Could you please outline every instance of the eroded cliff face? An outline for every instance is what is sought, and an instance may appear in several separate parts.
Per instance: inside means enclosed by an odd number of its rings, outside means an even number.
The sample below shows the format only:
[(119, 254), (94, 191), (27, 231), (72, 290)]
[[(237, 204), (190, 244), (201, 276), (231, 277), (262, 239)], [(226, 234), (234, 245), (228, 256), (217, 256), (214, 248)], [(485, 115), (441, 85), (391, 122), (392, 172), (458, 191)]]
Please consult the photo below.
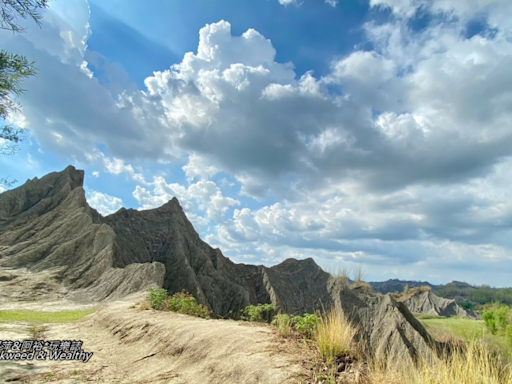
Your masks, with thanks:
[(134, 263), (128, 270), (114, 268), (118, 263), (115, 259), (116, 235), (112, 228), (103, 222), (101, 215), (87, 204), (82, 186), (84, 173), (68, 166), (64, 171), (49, 174), (41, 179), (30, 180), (21, 187), (0, 194), (0, 266), (14, 268), (27, 268), (32, 271), (52, 270), (54, 279), (70, 289), (76, 298), (101, 300), (108, 298), (117, 298), (144, 288), (162, 284), (165, 269), (163, 265), (139, 264)]
[[(156, 209), (141, 211), (122, 209), (102, 220), (115, 232), (115, 252), (116, 266), (123, 268), (134, 263), (162, 263), (165, 267), (163, 287), (171, 292), (178, 292), (184, 289), (194, 294), (199, 301), (212, 309), (215, 313), (224, 316), (230, 312), (237, 312), (251, 303), (250, 294), (244, 278), (239, 275), (232, 262), (223, 256), (219, 250), (215, 250), (201, 240), (191, 224), (186, 217), (176, 198)], [(251, 267), (252, 272), (257, 273), (257, 267)]]
[(330, 282), (330, 292), (334, 308), (340, 311), (355, 325), (359, 328), (359, 342), (366, 347), (366, 352), (374, 356), (392, 361), (398, 361), (408, 358), (415, 361), (421, 356), (429, 358), (433, 350), (441, 351), (444, 346), (438, 343), (430, 336), (421, 323), (417, 320), (403, 303), (397, 301), (391, 296), (378, 293), (368, 293), (361, 288), (351, 289), (333, 278)]
[(240, 310), (250, 304), (273, 303), (280, 311), (292, 314), (311, 313), (318, 309), (335, 307), (344, 312), (360, 329), (359, 337), (367, 342), (371, 350), (378, 350), (393, 356), (406, 353), (412, 357), (419, 353), (429, 353), (430, 336), (404, 305), (389, 297), (346, 288), (317, 265), (313, 259), (299, 260), (289, 259), (273, 267), (236, 264), (201, 240), (184, 213), (176, 198), (156, 209), (141, 211), (122, 209), (104, 218), (87, 204), (83, 187), (84, 172), (69, 166), (64, 171), (52, 173), (40, 179), (29, 180), (23, 186), (0, 194), (0, 267), (25, 268), (34, 271), (53, 271), (52, 277), (68, 289), (68, 297), (78, 300), (98, 300), (113, 299), (154, 286), (166, 288), (171, 294), (185, 289), (220, 316), (237, 316)]

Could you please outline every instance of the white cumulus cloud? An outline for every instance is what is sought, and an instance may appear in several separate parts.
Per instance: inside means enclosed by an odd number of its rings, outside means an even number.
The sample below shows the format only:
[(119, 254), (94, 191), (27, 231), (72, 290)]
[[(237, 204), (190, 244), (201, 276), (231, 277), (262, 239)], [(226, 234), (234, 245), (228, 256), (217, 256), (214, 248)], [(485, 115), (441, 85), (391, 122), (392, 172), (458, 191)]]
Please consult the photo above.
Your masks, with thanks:
[(115, 212), (120, 209), (124, 205), (121, 199), (107, 194), (96, 191), (87, 191), (87, 200), (90, 206), (105, 216)]

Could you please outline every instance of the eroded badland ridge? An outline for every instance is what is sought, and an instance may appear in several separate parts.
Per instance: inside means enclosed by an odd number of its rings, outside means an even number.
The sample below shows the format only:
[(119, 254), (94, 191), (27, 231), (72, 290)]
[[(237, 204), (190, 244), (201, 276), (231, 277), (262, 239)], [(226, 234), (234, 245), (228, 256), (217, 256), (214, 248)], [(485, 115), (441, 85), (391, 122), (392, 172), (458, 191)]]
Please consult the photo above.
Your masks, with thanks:
[(62, 295), (69, 299), (83, 301), (97, 301), (117, 299), (153, 286), (163, 287), (173, 293), (186, 289), (217, 315), (224, 317), (238, 314), (240, 310), (250, 304), (271, 303), (283, 312), (297, 314), (333, 307), (342, 311), (361, 329), (358, 336), (374, 354), (383, 353), (389, 358), (407, 355), (412, 357), (431, 353), (431, 345), (437, 345), (404, 304), (387, 295), (373, 294), (361, 289), (350, 289), (321, 269), (312, 259), (302, 260), (289, 259), (273, 267), (237, 264), (225, 257), (219, 249), (214, 249), (202, 240), (188, 220), (176, 198), (156, 209), (141, 211), (123, 209), (105, 218), (87, 204), (83, 187), (84, 172), (70, 166), (61, 172), (50, 173), (43, 178), (30, 180), (20, 187), (0, 194), (0, 267), (13, 269), (26, 268), (30, 271), (48, 273), (48, 284), (62, 287)]
[(438, 297), (429, 290), (418, 290), (408, 294), (404, 295), (400, 298), (398, 300), (402, 302), (408, 307), (411, 312), (431, 315), (435, 316), (452, 317), (457, 317), (471, 319), (479, 319), (479, 315), (475, 312), (469, 309), (462, 308), (455, 300)]

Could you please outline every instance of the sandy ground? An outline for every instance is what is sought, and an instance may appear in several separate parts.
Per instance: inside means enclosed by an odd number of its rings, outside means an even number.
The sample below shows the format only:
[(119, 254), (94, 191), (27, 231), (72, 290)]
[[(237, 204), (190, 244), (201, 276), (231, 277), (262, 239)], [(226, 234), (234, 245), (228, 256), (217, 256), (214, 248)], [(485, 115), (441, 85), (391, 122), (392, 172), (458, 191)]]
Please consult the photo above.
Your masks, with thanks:
[[(84, 352), (94, 352), (88, 364), (80, 361), (48, 361), (10, 362), (0, 361), (0, 382), (12, 383), (76, 383), (89, 382), (113, 384), (118, 383), (195, 383), (199, 384), (212, 383), (233, 384), (248, 383), (299, 383), (305, 375), (297, 354), (279, 346), (282, 341), (266, 326), (228, 320), (207, 320), (174, 313), (140, 309), (136, 303), (142, 302), (145, 294), (139, 293), (119, 301), (103, 305), (97, 311), (78, 322), (65, 324), (48, 324), (43, 340), (82, 340)], [(19, 276), (15, 280), (0, 281), (0, 309), (26, 308), (44, 310), (65, 310), (82, 309), (87, 306), (68, 302), (58, 295), (43, 292), (39, 297), (32, 295), (29, 301), (20, 301), (22, 286), (30, 285), (44, 276), (28, 276), (29, 283), (20, 281), (25, 277)], [(0, 323), (0, 340), (17, 340), (32, 339), (28, 324), (19, 323), (11, 324)], [(18, 281), (17, 287), (5, 287), (6, 283)]]

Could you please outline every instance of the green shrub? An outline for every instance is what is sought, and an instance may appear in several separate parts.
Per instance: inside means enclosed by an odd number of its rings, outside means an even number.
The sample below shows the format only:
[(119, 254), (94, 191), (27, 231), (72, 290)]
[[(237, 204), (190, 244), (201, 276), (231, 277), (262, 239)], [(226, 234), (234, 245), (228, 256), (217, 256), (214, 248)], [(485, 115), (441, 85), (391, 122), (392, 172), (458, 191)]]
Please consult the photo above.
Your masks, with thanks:
[(471, 310), (474, 309), (475, 305), (471, 302), (467, 301), (463, 301), (458, 303), (462, 308)]
[(307, 313), (302, 316), (295, 316), (291, 317), (287, 314), (279, 314), (274, 317), (271, 323), (273, 325), (277, 328), (278, 333), (282, 336), (288, 336), (291, 332), (293, 330), (301, 334), (307, 338), (312, 338), (317, 328), (320, 321), (320, 317), (315, 314), (309, 314)]
[(317, 328), (320, 318), (314, 314), (309, 314), (307, 313), (302, 316), (294, 316), (292, 320), (293, 326), (294, 329), (308, 338), (311, 338)]
[(496, 323), (493, 312), (491, 311), (485, 311), (482, 313), (482, 317), (485, 323), (487, 328), (493, 335), (497, 335), (497, 330)]
[(501, 305), (495, 312), (496, 324), (497, 328), (504, 333), (506, 328), (509, 324), (511, 321), (510, 316), (511, 308), (506, 305)]
[(157, 310), (161, 310), (165, 300), (168, 296), (168, 291), (164, 289), (163, 289), (152, 288), (148, 289), (148, 294), (146, 298), (150, 304), (152, 308)]
[(508, 325), (505, 330), (505, 338), (510, 345), (512, 346), (512, 325)]
[(203, 318), (209, 319), (211, 315), (211, 311), (205, 306), (197, 302), (197, 300), (190, 294), (184, 290), (181, 292), (173, 295), (167, 298), (164, 304), (164, 309), (167, 310), (180, 313)]
[(269, 304), (259, 304), (256, 306), (248, 306), (242, 310), (241, 319), (244, 320), (254, 322), (265, 322), (270, 323), (272, 319), (274, 312), (275, 314), (276, 309), (273, 305)]
[(495, 303), (482, 313), (482, 317), (485, 323), (488, 330), (494, 335), (499, 335), (504, 337), (508, 341), (512, 344), (512, 311), (510, 307), (504, 304)]

